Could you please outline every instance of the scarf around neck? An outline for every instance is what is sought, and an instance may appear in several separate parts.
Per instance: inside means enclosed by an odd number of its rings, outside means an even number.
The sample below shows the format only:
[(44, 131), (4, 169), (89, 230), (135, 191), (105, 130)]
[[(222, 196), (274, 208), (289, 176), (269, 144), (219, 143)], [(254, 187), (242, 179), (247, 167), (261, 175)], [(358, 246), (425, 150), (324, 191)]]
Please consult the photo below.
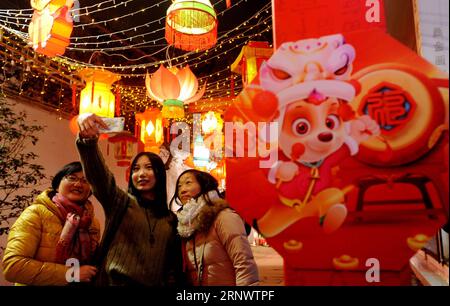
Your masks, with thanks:
[(63, 217), (64, 225), (60, 237), (56, 246), (56, 262), (64, 264), (68, 258), (77, 258), (82, 263), (88, 263), (91, 258), (92, 253), (91, 246), (91, 239), (89, 233), (89, 228), (92, 222), (92, 218), (85, 206), (90, 201), (88, 201), (83, 205), (77, 205), (59, 193), (57, 193), (52, 199)]
[(177, 229), (181, 237), (187, 238), (194, 234), (194, 233), (197, 228), (197, 222), (196, 218), (202, 209), (206, 205), (206, 201), (202, 195), (196, 200), (193, 198), (189, 200), (186, 204), (182, 206), (182, 210), (177, 213), (178, 220), (178, 224)]

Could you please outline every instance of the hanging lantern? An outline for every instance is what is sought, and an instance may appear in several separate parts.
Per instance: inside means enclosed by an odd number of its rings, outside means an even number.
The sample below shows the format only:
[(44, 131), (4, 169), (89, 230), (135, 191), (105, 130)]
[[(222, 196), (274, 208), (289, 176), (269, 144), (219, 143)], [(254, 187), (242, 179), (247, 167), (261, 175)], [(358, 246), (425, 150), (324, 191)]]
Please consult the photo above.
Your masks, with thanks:
[(109, 71), (89, 68), (85, 68), (79, 72), (80, 77), (86, 82), (86, 87), (81, 91), (80, 98), (80, 114), (85, 113), (94, 113), (102, 117), (108, 117), (113, 118), (115, 109), (115, 96), (111, 91), (111, 85), (119, 79), (119, 76)]
[(253, 81), (257, 74), (262, 62), (269, 59), (273, 53), (273, 48), (270, 47), (268, 42), (262, 41), (250, 41), (247, 45), (243, 47), (241, 51), (236, 60), (232, 63), (231, 67), (231, 71), (238, 74), (241, 74), (244, 86), (245, 87)]
[(167, 11), (166, 19), (165, 36), (167, 42), (177, 48), (187, 51), (198, 51), (208, 49), (215, 45), (217, 41), (217, 33), (218, 21), (214, 9), (209, 0), (174, 0), (172, 4)]
[(191, 168), (195, 168), (194, 159), (193, 161), (193, 157), (194, 156), (190, 155), (185, 159), (184, 163), (187, 167)]
[(64, 54), (66, 48), (70, 43), (70, 38), (73, 28), (73, 23), (71, 15), (69, 12), (73, 4), (73, 0), (31, 0), (31, 5), (34, 11), (29, 27), (29, 44), (33, 46), (34, 50), (39, 53), (44, 54), (51, 57)]
[(78, 115), (76, 115), (71, 118), (69, 122), (69, 128), (72, 134), (76, 135), (79, 131), (78, 122), (77, 124)]
[(158, 154), (160, 145), (164, 142), (163, 129), (163, 119), (161, 113), (158, 109), (147, 109), (144, 113), (136, 114), (136, 123), (135, 127), (136, 137), (139, 138), (144, 145), (144, 150), (148, 152), (153, 152)]
[(223, 120), (220, 114), (214, 111), (210, 111), (202, 116), (202, 120), (201, 124), (203, 133), (205, 136), (204, 143), (206, 148), (210, 149), (211, 158), (221, 158), (222, 156), (224, 140), (224, 136), (222, 131), (223, 129)]
[(207, 135), (212, 133), (216, 131), (221, 132), (223, 128), (223, 120), (220, 115), (219, 113), (215, 113), (214, 111), (210, 111), (203, 115), (202, 124), (202, 129), (203, 133)]
[(110, 151), (109, 148), (109, 143), (113, 144), (113, 151), (114, 157), (117, 161), (117, 166), (122, 167), (127, 167), (131, 165), (131, 161), (132, 157), (136, 154), (136, 146), (137, 140), (131, 133), (127, 132), (117, 133), (115, 136), (108, 138), (108, 146), (107, 150), (108, 156)]
[(152, 99), (156, 100), (163, 105), (162, 112), (163, 118), (184, 118), (184, 103), (187, 104), (199, 100), (203, 95), (206, 89), (206, 82), (200, 90), (198, 88), (198, 81), (197, 79), (188, 66), (186, 66), (179, 70), (174, 67), (170, 70), (161, 65), (159, 69), (151, 76), (147, 72), (146, 79), (147, 95)]
[(213, 177), (219, 182), (219, 186), (223, 189), (225, 189), (226, 175), (226, 166), (225, 159), (222, 159), (212, 171), (210, 172)]
[(211, 176), (212, 175), (219, 181), (226, 178), (226, 166), (225, 159), (222, 159), (217, 165), (211, 172)]

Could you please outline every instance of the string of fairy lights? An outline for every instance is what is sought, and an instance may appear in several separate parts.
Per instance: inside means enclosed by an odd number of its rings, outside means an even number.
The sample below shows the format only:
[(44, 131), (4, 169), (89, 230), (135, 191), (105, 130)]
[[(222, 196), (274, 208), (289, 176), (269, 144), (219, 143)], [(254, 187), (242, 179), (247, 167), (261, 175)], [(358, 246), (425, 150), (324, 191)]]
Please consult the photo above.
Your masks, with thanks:
[[(116, 7), (120, 5), (125, 5), (135, 0), (120, 1), (118, 0), (108, 0), (92, 5), (83, 7), (84, 10), (88, 11), (88, 10), (96, 7), (99, 8), (104, 5), (108, 3), (112, 3), (112, 5), (108, 7), (105, 7), (105, 9), (111, 8), (112, 7)], [(33, 9), (31, 8), (29, 9), (0, 9), (0, 13), (8, 13), (6, 14), (13, 13), (19, 15), (32, 16)], [(23, 12), (30, 12), (29, 14), (25, 13)], [(81, 14), (76, 14), (79, 15), (83, 15)], [(118, 2), (117, 6), (116, 2)]]
[[(227, 66), (227, 68), (220, 71), (215, 72), (209, 75), (199, 78), (200, 81), (209, 79), (214, 76), (218, 76), (222, 75), (226, 76), (218, 79), (216, 78), (214, 82), (208, 83), (207, 92), (209, 91), (212, 95), (207, 95), (206, 98), (217, 97), (223, 96), (225, 94), (229, 95), (230, 94), (230, 90), (231, 89), (227, 88), (220, 90), (220, 88), (224, 88), (221, 86), (225, 86), (229, 85), (229, 82), (232, 78), (226, 75), (229, 75), (229, 66)], [(239, 91), (242, 88), (238, 86), (236, 88), (235, 86), (235, 91)], [(233, 76), (233, 78), (238, 79), (238, 76)], [(142, 87), (144, 92), (145, 90), (146, 89)], [(240, 45), (236, 46), (240, 48)], [(136, 76), (137, 75), (132, 75), (132, 76)], [(129, 76), (124, 76), (127, 77), (131, 77)], [(212, 94), (213, 92), (214, 90), (214, 94)], [(217, 56), (220, 57), (220, 55)]]
[[(95, 53), (110, 57), (122, 57), (126, 64), (106, 64), (98, 65), (66, 56), (56, 57), (48, 61), (61, 67), (61, 77), (69, 78), (78, 70), (88, 67), (93, 68), (108, 69), (120, 75), (121, 79), (132, 79), (139, 78), (142, 82), (147, 72), (152, 74), (160, 65), (173, 66), (180, 68), (189, 65), (196, 75), (195, 70), (211, 64), (215, 61), (219, 61), (238, 51), (251, 40), (264, 40), (269, 37), (272, 30), (271, 13), (271, 6), (270, 1), (243, 22), (233, 28), (219, 33), (216, 46), (202, 52), (190, 51), (178, 56), (168, 56), (170, 48), (162, 34), (165, 29), (165, 16), (150, 21), (140, 25), (135, 25), (119, 31), (95, 35), (75, 36), (71, 37), (71, 43), (67, 49), (72, 52), (90, 53), (94, 57)], [(125, 18), (131, 18), (137, 14), (147, 13), (162, 5), (168, 6), (169, 0), (163, 0), (156, 3), (149, 3), (143, 8), (115, 17), (110, 14), (111, 10), (126, 6), (137, 0), (120, 1), (116, 0), (108, 0), (93, 5), (80, 8), (73, 8), (72, 13), (74, 18), (84, 17), (84, 21), (89, 20), (91, 22), (77, 24), (73, 27), (82, 29), (98, 24), (106, 25)], [(229, 62), (225, 68), (198, 77), (200, 86), (206, 83), (206, 91), (201, 101), (212, 101), (229, 98), (239, 94), (243, 87), (240, 75), (232, 75)], [(33, 9), (0, 9), (0, 28), (12, 34), (11, 38), (17, 39), (18, 45), (17, 49), (18, 53), (23, 52), (34, 53), (31, 47), (26, 45), (29, 35), (24, 31), (31, 20), (33, 13)], [(127, 121), (131, 121), (136, 112), (140, 112), (149, 107), (160, 107), (159, 103), (147, 97), (145, 86), (133, 85), (125, 85), (121, 80), (118, 84), (122, 103), (121, 114), (126, 117)], [(61, 112), (65, 100), (70, 100), (71, 94), (71, 88), (61, 83), (58, 92), (57, 110)], [(31, 79), (42, 79), (29, 64), (24, 64), (24, 72), (21, 82), (20, 94), (23, 92), (22, 85)], [(114, 52), (131, 50), (136, 48), (154, 50), (138, 58), (130, 58), (124, 54)], [(217, 16), (222, 16), (227, 12), (239, 14), (239, 5), (247, 0), (234, 1), (231, 6), (217, 13)], [(55, 75), (50, 74), (43, 77), (40, 95), (44, 95), (54, 80)], [(8, 56), (0, 59), (0, 65), (6, 66)], [(191, 123), (192, 117), (188, 116), (180, 121)], [(220, 0), (213, 4), (217, 11), (217, 7), (226, 0)], [(166, 59), (155, 59), (166, 54)], [(99, 20), (98, 16), (109, 16)], [(142, 63), (148, 57), (150, 61)], [(157, 23), (162, 25), (156, 29)], [(162, 37), (154, 38), (155, 34)], [(232, 79), (234, 84), (233, 89), (231, 84)], [(201, 105), (198, 109), (202, 110)]]
[[(78, 8), (74, 8), (71, 10), (73, 18), (77, 21), (80, 16), (89, 16), (99, 12), (98, 16), (108, 16), (112, 15), (106, 11), (122, 6), (126, 7), (128, 3), (132, 2), (137, 0), (130, 0), (117, 3), (113, 0), (113, 5), (107, 7), (101, 8), (102, 4), (107, 3), (112, 1), (107, 1), (88, 7)], [(22, 14), (24, 10), (0, 9), (0, 22), (6, 23), (19, 29), (26, 29), (25, 28), (31, 20), (33, 14)], [(74, 28), (81, 28), (90, 27), (94, 25), (102, 24), (106, 26), (112, 22), (116, 22), (122, 19), (135, 16), (137, 14), (141, 14), (154, 8), (167, 4), (171, 0), (163, 0), (152, 5), (144, 7), (129, 13), (107, 19), (95, 21), (95, 18), (91, 18), (89, 24), (76, 22), (78, 23), (74, 25)], [(108, 36), (111, 37), (115, 34), (124, 34), (130, 31), (135, 31), (139, 28), (144, 27), (150, 27), (150, 25), (154, 23), (163, 24), (162, 20), (165, 20), (165, 16), (151, 21), (142, 25), (132, 27), (123, 30), (110, 33), (97, 35), (79, 36), (71, 37), (76, 41), (89, 38), (97, 39)], [(226, 12), (238, 6), (243, 2), (247, 2), (247, 0), (239, 0), (230, 7), (216, 14), (217, 16), (221, 16)], [(23, 37), (27, 37), (27, 33), (16, 29)], [(226, 0), (221, 0), (212, 5), (216, 7)], [(88, 43), (72, 43), (75, 45), (90, 44)], [(126, 39), (133, 39), (142, 35), (137, 35)], [(115, 40), (109, 40), (103, 43), (113, 43)], [(98, 9), (91, 11), (88, 10), (94, 6)], [(85, 10), (85, 13), (80, 13), (81, 10)], [(19, 17), (21, 16), (28, 16), (26, 17)], [(96, 44), (95, 42), (91, 44)]]
[[(237, 39), (244, 37), (244, 34), (249, 30), (253, 30), (254, 28), (263, 25), (270, 25), (270, 18), (269, 9), (270, 5), (266, 5), (265, 7), (256, 13), (246, 21), (231, 30), (226, 32), (218, 38), (219, 44), (213, 49), (215, 51), (227, 43), (232, 44), (236, 38)], [(129, 49), (137, 47), (141, 48), (146, 48), (148, 43), (150, 47), (155, 47), (156, 41), (163, 41), (166, 39), (162, 37), (156, 40), (143, 42), (121, 47), (103, 48), (69, 48), (70, 50), (87, 51), (97, 51), (101, 52), (123, 50)], [(160, 64), (165, 64), (167, 61), (156, 63), (150, 63), (137, 65), (111, 66), (99, 66), (91, 65), (92, 68), (117, 69), (121, 69), (121, 70), (137, 68), (144, 69), (151, 66), (155, 67)], [(177, 61), (183, 59), (187, 59), (190, 55), (198, 53), (199, 59), (204, 53), (200, 53), (193, 51), (177, 57), (171, 58), (170, 61)], [(259, 21), (255, 24), (248, 24), (254, 19), (259, 17), (264, 12), (269, 16), (264, 19)], [(66, 57), (62, 57), (72, 64), (86, 64)], [(231, 36), (232, 33), (239, 30), (246, 30), (243, 32), (235, 36)], [(153, 56), (161, 52), (165, 52), (165, 47), (150, 55)], [(154, 32), (163, 31), (166, 29), (162, 28), (154, 31)], [(205, 57), (211, 50), (205, 50)], [(163, 45), (167, 48), (167, 44)], [(230, 39), (225, 39), (230, 36)], [(191, 59), (195, 61), (195, 58)]]
[[(212, 92), (215, 84), (216, 86), (216, 90), (219, 89), (218, 84), (223, 80), (221, 79), (213, 83), (210, 83), (208, 89), (211, 94)], [(201, 77), (200, 80), (209, 78), (216, 75), (220, 77), (220, 74), (225, 72), (229, 67), (228, 68), (204, 77)], [(83, 63), (73, 63), (70, 59), (66, 58), (68, 64), (73, 65), (75, 69), (83, 67)], [(233, 36), (230, 40), (221, 42), (215, 50), (223, 48), (221, 47), (228, 42), (231, 43), (236, 39)], [(121, 74), (121, 76), (126, 78), (131, 77), (141, 76), (144, 74)], [(197, 58), (193, 58), (188, 61), (184, 61), (179, 65), (182, 66), (188, 64), (193, 61), (196, 60)], [(214, 96), (219, 96), (225, 93), (223, 92), (229, 93), (230, 89), (226, 89), (221, 92), (217, 92)], [(149, 65), (134, 65), (131, 69), (140, 68), (145, 68)], [(226, 55), (227, 51), (215, 55), (213, 58), (216, 57), (219, 59), (222, 54)], [(169, 59), (169, 65), (171, 65), (172, 61), (178, 62), (179, 58), (175, 58), (173, 59)], [(262, 33), (256, 33), (249, 37), (248, 36), (249, 40), (256, 36), (260, 35)], [(159, 64), (163, 64), (167, 62), (161, 61), (156, 64), (152, 63), (154, 68)], [(240, 44), (236, 45), (233, 49), (238, 48), (246, 43), (245, 41)], [(245, 33), (244, 32), (236, 36), (236, 38), (243, 37)], [(200, 60), (197, 60), (197, 63), (194, 64), (196, 68), (199, 64)], [(270, 25), (267, 29), (262, 31), (270, 31)], [(226, 37), (232, 31), (230, 31), (223, 36)], [(108, 68), (110, 69), (115, 67), (105, 67), (105, 64), (102, 68)], [(262, 22), (267, 23), (267, 18)], [(127, 67), (121, 67), (122, 71)], [(205, 52), (205, 57), (207, 56), (208, 52)], [(239, 29), (240, 25), (235, 29)], [(236, 86), (236, 90), (240, 89)], [(250, 29), (254, 28), (251, 25)], [(201, 59), (201, 54), (198, 59)], [(184, 59), (188, 58), (185, 55)], [(211, 95), (206, 97), (213, 97)], [(256, 13), (255, 16), (259, 16)], [(245, 25), (248, 22), (244, 22)], [(227, 77), (225, 80), (229, 80)], [(207, 60), (204, 61), (207, 63)]]
[[(105, 12), (110, 9), (116, 8), (122, 6), (126, 7), (128, 3), (135, 1), (137, 0), (118, 1), (120, 0), (108, 0), (102, 2), (81, 8), (75, 6), (72, 10), (74, 18), (82, 16), (90, 15), (94, 13), (101, 12)], [(0, 14), (11, 18), (18, 19), (22, 19), (31, 20), (33, 13), (33, 9), (0, 9)], [(170, 0), (163, 0), (150, 7), (159, 6)], [(220, 0), (213, 4), (214, 7), (216, 7), (221, 3), (226, 1), (224, 0)], [(226, 8), (222, 13), (222, 14), (231, 8)], [(104, 5), (108, 3), (112, 3), (112, 5), (106, 6)], [(148, 7), (141, 9), (144, 10), (148, 9)], [(89, 10), (93, 8), (97, 8), (91, 11)], [(26, 16), (24, 17), (17, 18), (20, 16)], [(83, 9), (84, 13), (81, 12)], [(243, 0), (241, 1), (247, 1)]]
[[(169, 59), (165, 61), (154, 62), (143, 64), (120, 66), (116, 67), (115, 65), (109, 66), (104, 65), (102, 66), (91, 65), (65, 57), (61, 58), (66, 60), (66, 63), (76, 67), (89, 66), (93, 68), (101, 68), (114, 70), (119, 68), (122, 72), (126, 69), (144, 69), (150, 67), (157, 67), (161, 64), (169, 64), (170, 67), (173, 61), (177, 63), (175, 66), (183, 66), (187, 64), (191, 64), (195, 61), (194, 67), (196, 67), (203, 62), (201, 59), (203, 55), (207, 58), (209, 50), (200, 54), (196, 57), (187, 60), (189, 54), (185, 54), (181, 56)], [(234, 31), (243, 28), (250, 20), (259, 16), (264, 10), (268, 13), (268, 8), (266, 6), (245, 22), (223, 35), (219, 40), (219, 44), (213, 49), (216, 51), (228, 43), (232, 44), (236, 39), (243, 38), (248, 30), (250, 32), (253, 28), (263, 24), (267, 26), (263, 31), (254, 34), (247, 37), (250, 40), (261, 35), (264, 32), (268, 32), (271, 30), (270, 21), (270, 16), (258, 22), (257, 24), (249, 25), (246, 30), (235, 36), (233, 36), (229, 39), (220, 41), (220, 39), (229, 36)], [(220, 59), (221, 55), (226, 55), (230, 50), (239, 48), (247, 42), (244, 41), (239, 44), (235, 45), (232, 49), (228, 49), (204, 61), (205, 63), (214, 58)], [(126, 74), (120, 73), (123, 78), (143, 76), (145, 72), (141, 73), (136, 73)], [(153, 56), (165, 50), (165, 48), (154, 53), (146, 55), (143, 57)], [(177, 62), (182, 59), (184, 59), (184, 61), (180, 63)], [(207, 78), (215, 74), (213, 74), (202, 78)], [(116, 54), (108, 54), (110, 57)], [(134, 59), (125, 58), (129, 61)], [(123, 55), (117, 54), (118, 55), (124, 57)], [(103, 53), (103, 51), (98, 51)], [(142, 57), (138, 59), (144, 58)]]
[[(93, 35), (81, 37), (72, 37), (72, 40), (78, 41), (79, 39), (88, 38), (93, 38), (97, 40), (101, 37), (108, 36), (110, 37), (114, 35), (119, 33), (124, 34), (129, 31), (136, 31), (140, 27), (149, 27), (153, 23), (160, 22), (165, 19), (165, 15), (163, 17), (144, 24), (127, 29), (110, 33), (97, 35)], [(3, 19), (0, 18), (0, 23), (6, 23), (15, 25), (20, 28), (28, 25), (27, 23), (21, 22), (16, 23), (8, 20), (8, 18), (18, 18), (11, 16), (4, 16), (0, 9), (0, 17), (6, 17)], [(103, 44), (101, 43), (110, 44), (116, 41), (123, 41), (122, 39), (116, 40), (110, 40), (103, 42), (95, 42), (75, 43), (71, 43), (74, 45)], [(139, 10), (139, 12), (133, 12), (129, 14), (136, 14), (151, 8), (156, 7), (169, 0), (164, 0), (149, 7)], [(234, 5), (219, 13), (216, 15), (221, 15), (226, 11), (230, 10), (237, 6), (241, 3), (248, 0), (240, 0), (234, 4)], [(24, 38), (28, 38), (28, 33), (22, 31), (16, 29), (16, 34)], [(116, 18), (122, 18), (129, 17), (128, 14), (102, 21), (103, 22), (107, 22), (112, 20), (116, 20)], [(140, 35), (128, 37), (127, 39), (130, 40), (143, 35), (141, 33)], [(164, 29), (164, 25), (159, 29), (150, 33), (158, 32)], [(153, 41), (148, 41), (148, 43), (156, 43), (157, 40)], [(125, 4), (131, 1), (127, 1), (122, 3)], [(93, 23), (90, 23), (89, 26), (93, 26)], [(130, 48), (134, 47), (134, 45), (131, 45)], [(13, 15), (13, 12), (8, 13)], [(74, 25), (76, 26), (80, 26), (82, 25)], [(113, 6), (116, 7), (117, 5)], [(159, 39), (162, 40), (163, 38)]]
[[(216, 47), (210, 50), (206, 50), (204, 53), (200, 53), (196, 56), (188, 58), (191, 53), (161, 61), (143, 64), (139, 64), (118, 66), (113, 65), (109, 66), (103, 65), (104, 66), (92, 65), (88, 65), (92, 68), (98, 68), (123, 71), (126, 69), (145, 69), (151, 67), (155, 68), (162, 64), (167, 64), (171, 67), (173, 62), (177, 63), (173, 66), (184, 66), (188, 64), (196, 67), (201, 64), (211, 60), (215, 58), (220, 59), (221, 56), (226, 54), (235, 49), (241, 48), (244, 45), (250, 40), (260, 37), (263, 33), (271, 31), (272, 27), (270, 23), (271, 17), (269, 16), (257, 24), (250, 27), (236, 36), (232, 37), (229, 39), (220, 41)], [(218, 51), (228, 44), (232, 44), (235, 40), (245, 38), (247, 39), (213, 56), (209, 56), (209, 54)], [(60, 58), (66, 60), (66, 63), (73, 65), (83, 65), (84, 63), (64, 56)], [(244, 35), (251, 30), (255, 27), (259, 26), (264, 24), (265, 28), (263, 30), (249, 35)], [(145, 75), (145, 72), (141, 73), (121, 73), (122, 77), (135, 77)], [(154, 56), (164, 51), (165, 51), (165, 48), (153, 53), (139, 58), (138, 60), (148, 56)], [(105, 54), (111, 56), (114, 54)], [(183, 62), (179, 63), (177, 62), (183, 60)], [(204, 55), (205, 59), (201, 60)], [(104, 53), (103, 51), (98, 52)]]

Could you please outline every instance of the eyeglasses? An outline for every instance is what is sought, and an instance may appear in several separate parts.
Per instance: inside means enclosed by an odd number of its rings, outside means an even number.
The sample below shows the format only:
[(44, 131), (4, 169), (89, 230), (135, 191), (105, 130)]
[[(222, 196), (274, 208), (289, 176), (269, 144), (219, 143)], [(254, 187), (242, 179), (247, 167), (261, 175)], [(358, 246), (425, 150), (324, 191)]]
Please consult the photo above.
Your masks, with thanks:
[(74, 175), (66, 175), (64, 178), (70, 183), (74, 184), (78, 182), (81, 184), (89, 184), (87, 180), (83, 177), (78, 177)]

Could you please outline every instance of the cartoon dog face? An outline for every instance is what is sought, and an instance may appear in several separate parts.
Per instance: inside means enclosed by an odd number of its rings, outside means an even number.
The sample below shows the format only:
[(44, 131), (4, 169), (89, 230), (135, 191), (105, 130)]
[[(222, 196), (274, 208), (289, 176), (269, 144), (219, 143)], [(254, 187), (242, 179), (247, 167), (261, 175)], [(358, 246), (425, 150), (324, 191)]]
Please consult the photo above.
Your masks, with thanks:
[(310, 103), (304, 100), (295, 101), (287, 106), (280, 136), (279, 142), (279, 146), (285, 155), (295, 161), (314, 162), (320, 161), (339, 149), (343, 144), (346, 135), (342, 118), (339, 117), (340, 102), (334, 98), (328, 98), (319, 104)]
[(262, 87), (273, 92), (277, 92), (301, 82), (317, 80), (348, 80), (352, 71), (352, 63), (355, 58), (355, 49), (350, 45), (345, 43), (344, 38), (341, 34), (336, 34), (322, 37), (317, 39), (300, 40), (295, 42), (289, 42), (282, 44), (269, 60), (261, 65), (260, 72), (260, 82)]

